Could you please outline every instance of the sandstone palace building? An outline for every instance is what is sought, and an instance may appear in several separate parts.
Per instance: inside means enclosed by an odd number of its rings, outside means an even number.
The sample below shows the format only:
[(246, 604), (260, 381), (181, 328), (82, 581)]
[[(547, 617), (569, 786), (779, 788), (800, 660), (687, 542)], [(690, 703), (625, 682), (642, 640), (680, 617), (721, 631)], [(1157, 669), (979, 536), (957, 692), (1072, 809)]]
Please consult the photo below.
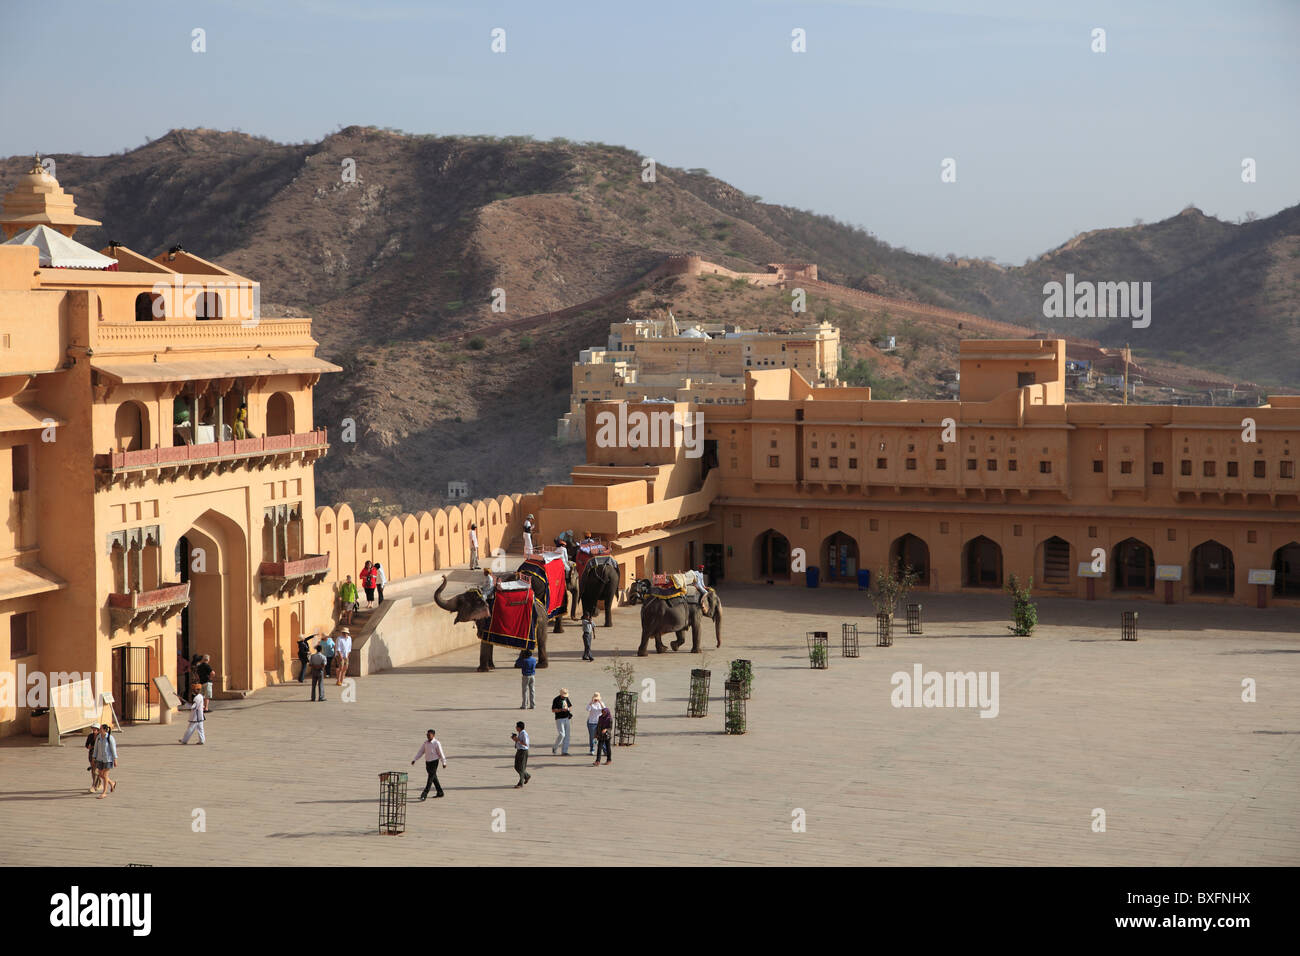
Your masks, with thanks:
[(959, 401), (873, 401), (867, 388), (815, 388), (795, 369), (747, 369), (741, 405), (636, 404), (645, 413), (703, 414), (703, 456), (691, 459), (682, 447), (600, 447), (593, 422), (613, 404), (587, 403), (587, 463), (573, 470), (571, 482), (521, 499), (521, 507), (537, 513), (545, 537), (570, 528), (608, 538), (628, 577), (704, 565), (715, 580), (804, 585), (809, 577), (794, 570), (800, 548), (820, 585), (859, 584), (857, 572), (902, 563), (917, 569), (922, 588), (945, 592), (1002, 587), (1010, 573), (1033, 578), (1036, 593), (1062, 596), (1240, 603), (1300, 602), (1300, 396), (1277, 396), (1259, 408), (1066, 404), (1063, 340), (966, 340), (961, 343)]
[[(329, 559), (318, 548), (312, 463), (327, 452), (326, 432), (313, 426), (312, 391), (321, 374), (338, 369), (317, 357), (308, 319), (260, 319), (256, 284), (178, 247), (151, 258), (116, 244), (97, 252), (74, 241), (77, 226), (99, 224), (76, 214), (72, 198), (37, 163), (4, 198), (0, 252), (0, 491), (6, 519), (0, 529), (0, 671), (100, 673), (123, 719), (149, 719), (151, 678), (161, 673), (177, 680), (178, 655), (211, 654), (218, 696), (252, 691), (286, 675), (298, 634), (330, 627)], [(0, 735), (24, 730), (27, 714), (23, 707), (0, 709)]]

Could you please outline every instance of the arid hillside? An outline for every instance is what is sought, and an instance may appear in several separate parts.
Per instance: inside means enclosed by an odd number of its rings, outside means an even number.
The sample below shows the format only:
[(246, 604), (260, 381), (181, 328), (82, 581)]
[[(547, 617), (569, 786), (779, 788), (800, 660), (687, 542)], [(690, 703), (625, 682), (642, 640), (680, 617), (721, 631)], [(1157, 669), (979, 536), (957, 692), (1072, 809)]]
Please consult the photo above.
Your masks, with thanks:
[[(107, 224), (76, 237), (95, 248), (114, 240), (151, 255), (177, 244), (262, 282), (264, 315), (310, 314), (323, 354), (346, 369), (321, 381), (316, 418), (336, 436), (344, 417), (357, 421), (357, 443), (337, 443), (318, 469), (320, 501), (347, 500), (361, 511), (428, 507), (445, 493), (447, 480), (468, 479), (473, 496), (531, 489), (564, 478), (580, 450), (555, 443), (555, 419), (567, 410), (571, 363), (581, 348), (604, 342), (608, 321), (669, 308), (680, 318), (776, 328), (826, 317), (845, 328), (846, 365), (884, 396), (932, 397), (938, 369), (952, 364), (960, 337), (989, 333), (930, 321), (898, 307), (865, 306), (828, 293), (809, 295), (809, 316), (793, 317), (779, 295), (708, 277), (636, 283), (670, 253), (690, 251), (737, 271), (762, 271), (767, 262), (814, 261), (828, 282), (1117, 346), (1129, 341), (1139, 357), (1201, 366), (1235, 380), (1296, 388), (1300, 378), (1300, 207), (1241, 226), (1217, 221), (1190, 209), (1161, 223), (1084, 234), (1023, 267), (916, 255), (824, 216), (762, 202), (701, 171), (657, 167), (654, 183), (642, 181), (642, 156), (617, 146), (509, 138), (419, 136), (351, 126), (315, 144), (283, 145), (233, 132), (177, 130), (130, 152), (100, 158), (52, 153), (61, 183), (76, 195), (80, 211)], [(1080, 279), (1152, 281), (1155, 317), (1149, 330), (1133, 330), (1128, 323), (1042, 319), (1042, 285), (1070, 271)], [(507, 323), (603, 298), (595, 305), (517, 329)], [(0, 190), (30, 165), (30, 156), (0, 160)], [(885, 331), (899, 336), (900, 352), (881, 355), (869, 343)]]

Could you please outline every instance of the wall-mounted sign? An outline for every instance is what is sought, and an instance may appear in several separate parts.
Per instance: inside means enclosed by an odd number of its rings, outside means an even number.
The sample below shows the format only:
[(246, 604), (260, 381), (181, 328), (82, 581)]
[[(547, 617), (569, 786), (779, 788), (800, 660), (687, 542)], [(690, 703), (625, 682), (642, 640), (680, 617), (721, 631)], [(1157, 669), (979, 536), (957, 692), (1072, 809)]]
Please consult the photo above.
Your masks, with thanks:
[(1248, 583), (1252, 585), (1262, 585), (1273, 586), (1275, 582), (1276, 571), (1271, 569), (1250, 569), (1248, 575)]
[(1091, 562), (1080, 562), (1078, 565), (1077, 575), (1082, 578), (1103, 578), (1105, 572), (1094, 570)]
[(1181, 581), (1182, 575), (1182, 566), (1178, 565), (1157, 565), (1155, 571), (1156, 580), (1165, 581)]

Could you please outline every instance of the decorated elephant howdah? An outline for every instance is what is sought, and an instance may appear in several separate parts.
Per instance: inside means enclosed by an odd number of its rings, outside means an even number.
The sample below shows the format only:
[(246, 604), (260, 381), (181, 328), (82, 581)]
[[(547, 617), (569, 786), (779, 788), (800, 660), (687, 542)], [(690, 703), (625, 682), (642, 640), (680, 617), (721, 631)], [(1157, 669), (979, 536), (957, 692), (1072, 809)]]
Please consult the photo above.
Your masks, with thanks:
[(721, 647), (722, 610), (720, 600), (713, 589), (696, 584), (691, 584), (680, 588), (674, 587), (662, 593), (675, 596), (659, 596), (651, 588), (644, 598), (641, 612), (642, 634), (637, 656), (647, 656), (648, 641), (653, 637), (658, 654), (665, 651), (661, 638), (664, 633), (673, 632), (677, 636), (671, 647), (675, 652), (685, 641), (685, 631), (689, 626), (692, 636), (691, 653), (700, 653), (700, 631), (702, 619), (708, 617), (714, 621), (716, 646)]

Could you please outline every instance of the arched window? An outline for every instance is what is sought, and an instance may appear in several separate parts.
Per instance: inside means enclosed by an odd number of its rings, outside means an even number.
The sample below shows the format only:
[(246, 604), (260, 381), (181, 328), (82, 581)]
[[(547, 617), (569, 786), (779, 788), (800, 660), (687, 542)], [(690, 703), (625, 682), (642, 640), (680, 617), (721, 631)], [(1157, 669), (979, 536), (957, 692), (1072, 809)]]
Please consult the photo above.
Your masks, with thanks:
[(790, 570), (789, 560), (790, 554), (790, 546), (787, 538), (775, 530), (769, 529), (758, 536), (755, 541), (755, 552), (754, 565), (755, 577), (767, 578), (788, 577)]
[(999, 544), (982, 535), (970, 540), (965, 547), (964, 563), (966, 578), (964, 584), (968, 587), (1002, 588), (1002, 553)]
[(216, 320), (222, 317), (220, 294), (215, 291), (206, 290), (197, 294), (195, 300), (195, 320)]
[(1300, 597), (1300, 544), (1294, 541), (1274, 551), (1272, 567), (1275, 572), (1274, 595), (1281, 597)]
[(1068, 586), (1071, 578), (1070, 569), (1070, 547), (1069, 542), (1057, 536), (1052, 536), (1042, 543), (1041, 581), (1046, 585)]
[(156, 293), (142, 292), (135, 297), (135, 321), (148, 321), (161, 320), (165, 318), (164, 309), (164, 302), (162, 296)]
[(928, 546), (924, 540), (910, 533), (898, 537), (890, 546), (890, 567), (898, 571), (909, 568), (916, 573), (918, 586), (926, 586), (929, 582), (929, 555)]
[(267, 407), (267, 420), (266, 435), (271, 436), (294, 434), (294, 418), (292, 398), (285, 392), (276, 392), (270, 397)]
[(138, 402), (128, 401), (119, 404), (115, 417), (115, 451), (122, 452), (139, 450), (145, 447), (145, 428), (146, 414), (143, 407)]
[(855, 579), (859, 561), (859, 554), (856, 540), (844, 532), (836, 532), (823, 541), (821, 559), (826, 581), (837, 581)]

